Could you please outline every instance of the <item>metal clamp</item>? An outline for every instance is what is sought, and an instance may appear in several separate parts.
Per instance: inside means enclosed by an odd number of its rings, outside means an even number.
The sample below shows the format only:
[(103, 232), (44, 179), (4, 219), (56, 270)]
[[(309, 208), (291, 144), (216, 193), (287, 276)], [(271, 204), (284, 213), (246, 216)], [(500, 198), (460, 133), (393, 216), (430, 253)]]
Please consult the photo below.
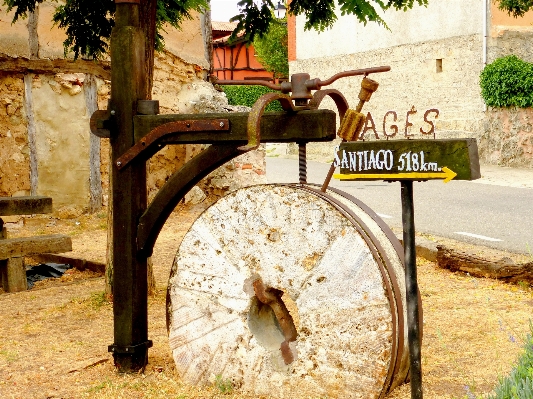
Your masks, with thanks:
[(128, 354), (141, 353), (146, 352), (147, 349), (153, 346), (152, 340), (147, 341), (140, 344), (127, 346), (122, 346), (113, 344), (108, 346), (108, 352), (111, 352), (115, 354)]

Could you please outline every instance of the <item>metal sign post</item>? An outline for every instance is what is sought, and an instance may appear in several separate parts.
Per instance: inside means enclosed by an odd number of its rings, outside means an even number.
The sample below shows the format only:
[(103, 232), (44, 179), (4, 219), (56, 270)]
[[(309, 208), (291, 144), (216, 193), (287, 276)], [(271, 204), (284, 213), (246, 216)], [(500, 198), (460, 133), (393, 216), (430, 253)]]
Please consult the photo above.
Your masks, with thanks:
[(421, 333), (419, 305), (420, 299), (417, 278), (413, 188), (413, 181), (422, 181), (440, 179), (446, 183), (453, 179), (458, 180), (472, 180), (480, 178), (480, 171), (476, 139), (442, 140), (426, 140), (406, 140), (359, 142), (347, 142), (340, 145), (335, 157), (334, 165), (340, 168), (340, 172), (332, 177), (342, 180), (373, 180), (400, 181), (401, 192), (403, 234), (406, 292), (409, 349), (410, 359), (411, 399), (423, 399), (421, 359)]
[(422, 399), (423, 395), (422, 386), (421, 353), (421, 339), (419, 320), (419, 292), (417, 279), (416, 256), (415, 231), (414, 218), (413, 181), (401, 180), (401, 187), (402, 215), (405, 267), (406, 299), (407, 308), (408, 336), (410, 360), (410, 373), (411, 395), (411, 399)]

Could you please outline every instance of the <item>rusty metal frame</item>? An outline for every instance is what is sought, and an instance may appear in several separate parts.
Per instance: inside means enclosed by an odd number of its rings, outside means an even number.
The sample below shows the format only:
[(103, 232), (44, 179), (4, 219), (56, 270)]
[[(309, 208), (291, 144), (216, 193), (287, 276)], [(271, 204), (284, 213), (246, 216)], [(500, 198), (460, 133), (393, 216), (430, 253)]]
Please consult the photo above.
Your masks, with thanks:
[(220, 166), (237, 156), (244, 154), (246, 151), (234, 145), (212, 145), (188, 162), (180, 169), (172, 175), (162, 188), (161, 188), (139, 220), (137, 234), (137, 246), (139, 253), (145, 256), (151, 256), (153, 251), (153, 247), (164, 224), (178, 203), (198, 182)]
[[(313, 194), (325, 200), (333, 206), (346, 217), (351, 220), (355, 228), (366, 243), (372, 253), (380, 271), (387, 298), (392, 309), (396, 310), (397, 319), (392, 318), (393, 330), (393, 340), (391, 348), (391, 361), (389, 365), (389, 370), (381, 392), (378, 398), (384, 398), (388, 392), (393, 381), (393, 377), (399, 370), (404, 350), (404, 343), (400, 338), (404, 336), (405, 324), (400, 288), (396, 280), (392, 278), (394, 271), (389, 259), (385, 255), (386, 253), (381, 245), (375, 236), (361, 219), (351, 210), (330, 195), (320, 190), (307, 186), (293, 185), (289, 185), (303, 190)], [(384, 226), (380, 222), (380, 227), (384, 230), (391, 230)], [(342, 196), (349, 199), (348, 194)], [(399, 255), (402, 260), (403, 256)]]
[(248, 137), (248, 144), (240, 148), (244, 151), (255, 150), (260, 144), (261, 118), (268, 104), (274, 101), (278, 100), (285, 111), (290, 112), (296, 112), (299, 108), (294, 106), (289, 96), (279, 93), (267, 93), (261, 96), (254, 104), (249, 114), (247, 127)]
[(166, 123), (155, 128), (133, 146), (125, 153), (117, 159), (116, 164), (117, 168), (121, 170), (138, 157), (145, 154), (144, 159), (147, 159), (160, 149), (152, 148), (163, 138), (167, 135), (179, 132), (203, 132), (230, 131), (229, 119), (211, 119), (209, 120), (190, 120), (178, 121)]

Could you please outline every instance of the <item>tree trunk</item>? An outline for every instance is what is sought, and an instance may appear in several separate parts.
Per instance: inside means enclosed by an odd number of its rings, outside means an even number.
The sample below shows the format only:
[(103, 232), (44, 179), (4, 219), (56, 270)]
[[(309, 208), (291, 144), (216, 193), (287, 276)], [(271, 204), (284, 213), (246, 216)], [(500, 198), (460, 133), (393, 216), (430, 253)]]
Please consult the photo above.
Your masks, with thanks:
[(213, 49), (212, 30), (211, 13), (210, 8), (205, 10), (201, 16), (200, 20), (202, 32), (204, 43), (204, 57), (208, 60), (209, 64), (209, 68), (206, 80), (209, 80), (209, 78), (213, 73)]

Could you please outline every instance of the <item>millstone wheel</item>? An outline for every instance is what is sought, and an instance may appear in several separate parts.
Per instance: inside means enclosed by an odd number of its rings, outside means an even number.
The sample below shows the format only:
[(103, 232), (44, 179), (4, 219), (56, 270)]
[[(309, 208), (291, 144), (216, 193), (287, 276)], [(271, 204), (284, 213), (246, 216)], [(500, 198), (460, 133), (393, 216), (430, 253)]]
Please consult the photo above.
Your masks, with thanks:
[(168, 288), (167, 318), (170, 345), (179, 374), (189, 383), (197, 385), (212, 384), (215, 378), (229, 379), (243, 392), (282, 398), (379, 398), (404, 381), (409, 368), (405, 305), (405, 286), (400, 244), (384, 223), (368, 208), (341, 192), (322, 193), (313, 187), (297, 185), (263, 185), (240, 189), (220, 199), (198, 218), (184, 237), (173, 265)]

